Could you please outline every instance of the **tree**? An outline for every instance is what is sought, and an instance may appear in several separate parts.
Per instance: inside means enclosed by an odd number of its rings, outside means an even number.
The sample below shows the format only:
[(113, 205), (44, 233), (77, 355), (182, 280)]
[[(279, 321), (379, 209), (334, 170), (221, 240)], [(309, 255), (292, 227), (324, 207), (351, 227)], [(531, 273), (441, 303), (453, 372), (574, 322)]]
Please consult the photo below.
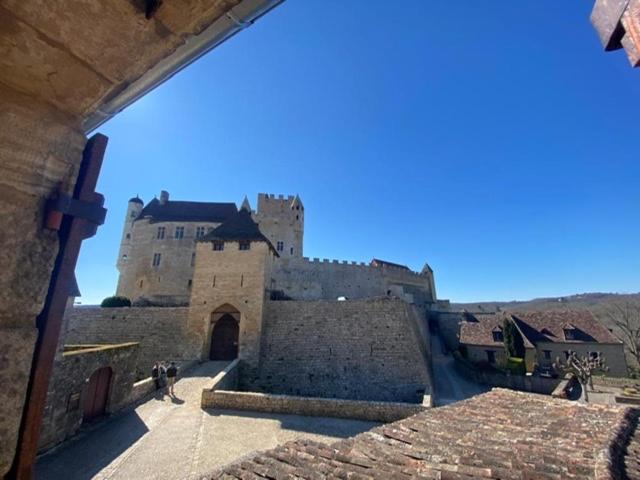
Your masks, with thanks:
[(503, 325), (503, 340), (508, 357), (525, 358), (525, 350), (523, 338), (513, 322), (509, 319), (505, 317)]
[(106, 308), (129, 307), (131, 306), (131, 302), (129, 298), (121, 296), (112, 296), (104, 299), (101, 304), (101, 307)]
[(640, 304), (631, 302), (617, 303), (610, 303), (605, 312), (606, 316), (616, 328), (618, 331), (618, 335), (624, 343), (630, 353), (634, 358), (639, 366), (640, 364)]
[(561, 370), (567, 373), (573, 374), (580, 384), (582, 388), (582, 394), (581, 399), (588, 403), (588, 385), (593, 390), (592, 376), (595, 371), (608, 371), (604, 357), (598, 354), (596, 357), (580, 356), (574, 351), (569, 351), (565, 362), (561, 361), (560, 358), (556, 358), (556, 361), (553, 366), (555, 370)]

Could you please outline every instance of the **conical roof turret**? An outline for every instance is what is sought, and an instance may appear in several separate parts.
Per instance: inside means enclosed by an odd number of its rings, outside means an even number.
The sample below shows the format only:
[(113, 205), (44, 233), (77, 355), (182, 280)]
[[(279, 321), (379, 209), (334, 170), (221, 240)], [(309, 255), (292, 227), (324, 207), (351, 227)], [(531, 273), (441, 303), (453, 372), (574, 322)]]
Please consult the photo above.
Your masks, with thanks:
[(246, 195), (245, 195), (244, 199), (241, 205), (240, 210), (244, 210), (250, 213), (251, 213), (251, 207), (248, 199)]

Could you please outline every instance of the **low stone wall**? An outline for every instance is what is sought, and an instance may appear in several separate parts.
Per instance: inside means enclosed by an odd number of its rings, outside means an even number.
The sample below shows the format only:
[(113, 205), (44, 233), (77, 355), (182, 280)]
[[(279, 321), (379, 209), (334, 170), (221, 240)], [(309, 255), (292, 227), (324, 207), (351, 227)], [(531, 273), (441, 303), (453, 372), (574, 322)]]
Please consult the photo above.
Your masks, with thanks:
[[(133, 404), (150, 395), (156, 391), (155, 383), (151, 376), (138, 381), (133, 384), (128, 401), (129, 404)], [(200, 362), (197, 361), (190, 361), (178, 366), (177, 380), (181, 378), (192, 368)]]
[(83, 407), (87, 394), (88, 380), (95, 371), (104, 367), (110, 367), (112, 372), (110, 386), (106, 408), (106, 413), (112, 413), (122, 409), (130, 403), (131, 394), (135, 379), (135, 368), (139, 347), (137, 343), (127, 343), (116, 345), (101, 345), (79, 346), (69, 349), (54, 363), (53, 376), (49, 385), (41, 433), (39, 441), (39, 449), (44, 450), (52, 447), (76, 433), (83, 421)]
[(232, 362), (221, 372), (214, 377), (212, 386), (210, 389), (211, 391), (220, 390), (237, 390), (239, 381), (240, 361), (241, 360), (237, 359)]
[(203, 408), (211, 408), (241, 410), (309, 416), (332, 417), (355, 419), (382, 422), (393, 422), (411, 416), (428, 408), (432, 400), (427, 396), (424, 404), (417, 404), (393, 402), (379, 402), (292, 396), (268, 394), (251, 392), (242, 392), (219, 390), (205, 390), (203, 394), (202, 403)]
[(458, 372), (466, 378), (474, 382), (489, 386), (542, 394), (552, 394), (562, 379), (556, 379), (537, 376), (510, 375), (506, 374), (480, 371), (476, 370), (466, 362), (456, 359), (455, 363), (455, 367)]
[(82, 344), (97, 343), (106, 344), (130, 342), (140, 343), (138, 359), (135, 367), (137, 379), (143, 379), (150, 375), (151, 368), (156, 361), (191, 361), (199, 358), (202, 340), (187, 330), (188, 308), (184, 307), (166, 308), (154, 307), (102, 308), (98, 306), (69, 308), (65, 313), (65, 332), (63, 332), (65, 344)]

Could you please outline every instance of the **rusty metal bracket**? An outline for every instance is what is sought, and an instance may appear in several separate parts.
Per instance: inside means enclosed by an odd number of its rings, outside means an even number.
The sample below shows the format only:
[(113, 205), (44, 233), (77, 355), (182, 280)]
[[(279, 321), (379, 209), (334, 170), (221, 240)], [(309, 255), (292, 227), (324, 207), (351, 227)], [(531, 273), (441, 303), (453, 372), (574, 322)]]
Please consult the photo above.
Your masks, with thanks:
[(59, 192), (47, 202), (45, 209), (45, 227), (51, 230), (60, 230), (63, 215), (66, 215), (85, 220), (97, 226), (104, 224), (106, 214), (106, 210), (103, 206), (103, 202), (98, 199), (98, 201), (85, 201), (74, 198), (64, 193)]

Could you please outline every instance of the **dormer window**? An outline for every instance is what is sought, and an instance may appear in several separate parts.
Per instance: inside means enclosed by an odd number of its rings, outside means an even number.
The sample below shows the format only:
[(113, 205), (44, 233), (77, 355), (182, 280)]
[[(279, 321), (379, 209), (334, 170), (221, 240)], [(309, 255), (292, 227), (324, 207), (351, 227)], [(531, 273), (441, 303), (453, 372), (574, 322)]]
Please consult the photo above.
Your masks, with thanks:
[(223, 251), (224, 249), (224, 242), (220, 241), (214, 241), (213, 244), (213, 250), (216, 251)]
[(493, 329), (492, 332), (493, 341), (496, 342), (502, 342), (504, 341), (503, 328), (498, 326)]
[(239, 250), (244, 250), (242, 251), (250, 250), (250, 242), (248, 241), (240, 241), (239, 244)]
[(181, 227), (176, 227), (175, 232), (175, 239), (182, 239), (184, 236), (184, 227), (180, 226)]
[(563, 326), (563, 331), (565, 339), (566, 340), (575, 340), (576, 338), (576, 330), (574, 326), (569, 324), (567, 324)]

